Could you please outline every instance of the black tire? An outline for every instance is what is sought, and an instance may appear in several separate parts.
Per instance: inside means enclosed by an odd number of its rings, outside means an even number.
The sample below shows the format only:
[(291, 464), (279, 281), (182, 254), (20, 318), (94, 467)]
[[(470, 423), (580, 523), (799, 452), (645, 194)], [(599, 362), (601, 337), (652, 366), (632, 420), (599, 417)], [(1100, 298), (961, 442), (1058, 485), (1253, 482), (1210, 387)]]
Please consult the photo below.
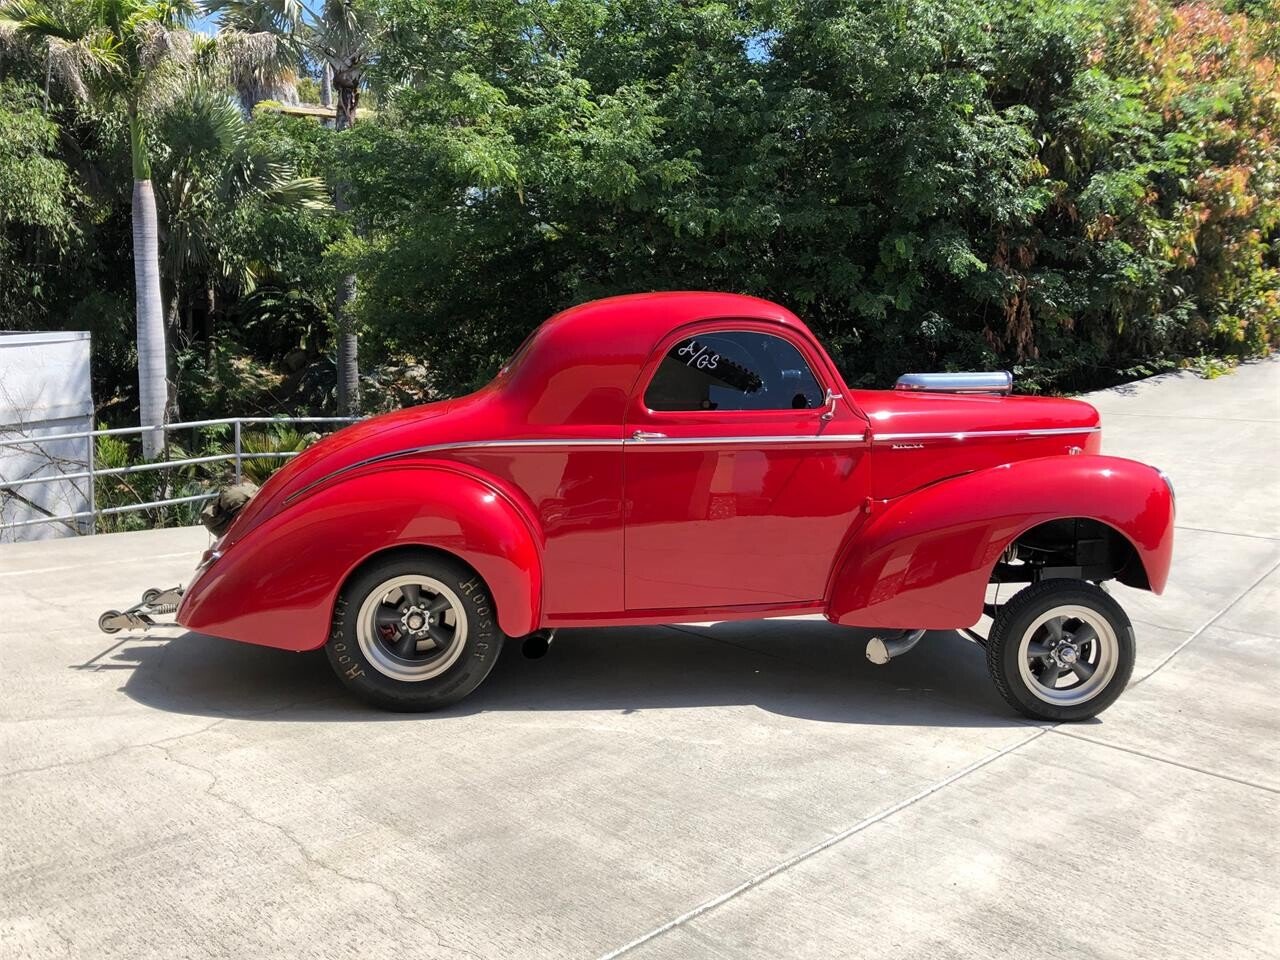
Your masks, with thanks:
[[(455, 559), (431, 553), (400, 553), (369, 565), (352, 577), (339, 595), (330, 634), (325, 649), (331, 665), (344, 684), (361, 699), (383, 709), (408, 712), (430, 711), (454, 704), (469, 694), (485, 679), (497, 661), (505, 637), (498, 628), (493, 598), (486, 584), (473, 570)], [(414, 609), (396, 587), (389, 594), (382, 589), (398, 578), (424, 578), (441, 586), (433, 595), (431, 587), (419, 587), (427, 598), (444, 599), (450, 605), (440, 616), (452, 617), (455, 640), (442, 647), (435, 666), (413, 659), (400, 659), (393, 651), (409, 637), (402, 631), (387, 639), (383, 630), (400, 628), (376, 628), (367, 615), (363, 646), (359, 622), (363, 610), (399, 612)], [(421, 679), (400, 679), (387, 673), (388, 669), (428, 673), (437, 667), (441, 672)], [(402, 596), (399, 608), (379, 598)], [(458, 623), (465, 623), (462, 639), (457, 639)]]
[[(989, 634), (986, 649), (988, 668), (1001, 696), (1017, 711), (1034, 719), (1057, 722), (1086, 720), (1097, 715), (1117, 699), (1129, 682), (1135, 662), (1136, 646), (1132, 624), (1120, 605), (1098, 586), (1085, 581), (1052, 579), (1025, 588), (1000, 609)], [(1080, 643), (1077, 648), (1087, 653), (1085, 669), (1089, 669), (1088, 657), (1098, 658), (1093, 676), (1084, 681), (1073, 668), (1058, 667), (1052, 657), (1034, 657), (1031, 644), (1052, 645), (1051, 625), (1037, 628), (1029, 639), (1028, 634), (1039, 619), (1057, 608), (1084, 608), (1109, 627), (1112, 636)], [(1083, 636), (1099, 633), (1079, 618), (1068, 618), (1063, 625), (1067, 634), (1086, 626)], [(1062, 670), (1062, 677), (1040, 685), (1046, 670)], [(1079, 697), (1081, 702), (1067, 703), (1050, 701), (1046, 696)], [(1028, 649), (1023, 650), (1023, 638), (1028, 639)]]

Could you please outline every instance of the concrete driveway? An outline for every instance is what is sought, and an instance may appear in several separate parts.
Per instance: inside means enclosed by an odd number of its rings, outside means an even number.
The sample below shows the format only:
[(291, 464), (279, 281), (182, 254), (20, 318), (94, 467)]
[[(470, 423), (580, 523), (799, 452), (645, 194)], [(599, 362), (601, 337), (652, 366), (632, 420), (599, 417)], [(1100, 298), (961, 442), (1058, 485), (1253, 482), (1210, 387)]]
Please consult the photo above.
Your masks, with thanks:
[(563, 632), (547, 658), (530, 662), (510, 648), (486, 685), (457, 710), (414, 718), (367, 711), (345, 697), (320, 654), (291, 655), (170, 631), (166, 638), (106, 638), (94, 626), (99, 611), (188, 578), (206, 535), (187, 529), (0, 547), (0, 957), (23, 957), (627, 957), (631, 958), (858, 957), (1280, 957), (1280, 437), (1280, 363), (1267, 361), (1212, 382), (1176, 374), (1091, 397), (1103, 412), (1106, 450), (1163, 465), (1179, 490), (1178, 546), (1171, 586), (1163, 598), (1116, 588), (1137, 626), (1140, 657), (1132, 688), (1095, 723), (1053, 727), (1020, 722), (994, 694), (978, 649), (956, 635), (936, 634), (906, 657), (878, 669), (863, 659), (863, 635), (815, 621)]

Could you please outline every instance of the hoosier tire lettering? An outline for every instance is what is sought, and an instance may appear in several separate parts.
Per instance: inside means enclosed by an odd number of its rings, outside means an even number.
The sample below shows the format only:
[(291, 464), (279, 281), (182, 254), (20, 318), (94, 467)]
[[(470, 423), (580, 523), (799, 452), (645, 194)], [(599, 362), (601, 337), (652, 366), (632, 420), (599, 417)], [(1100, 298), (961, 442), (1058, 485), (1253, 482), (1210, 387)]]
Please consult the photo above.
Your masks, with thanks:
[(398, 711), (424, 711), (442, 708), (465, 697), (485, 679), (498, 658), (504, 637), (496, 625), (492, 600), (486, 584), (476, 573), (454, 558), (425, 551), (418, 553), (399, 553), (367, 565), (350, 578), (337, 601), (325, 652), (338, 678), (356, 695), (375, 706)]

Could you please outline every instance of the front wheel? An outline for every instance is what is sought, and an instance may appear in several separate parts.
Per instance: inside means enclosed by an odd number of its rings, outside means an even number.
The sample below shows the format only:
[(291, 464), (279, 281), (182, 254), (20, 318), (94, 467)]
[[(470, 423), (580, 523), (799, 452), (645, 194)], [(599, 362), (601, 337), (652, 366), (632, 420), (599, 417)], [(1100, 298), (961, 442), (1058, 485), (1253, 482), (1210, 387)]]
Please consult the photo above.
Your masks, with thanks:
[(491, 592), (480, 577), (459, 561), (433, 554), (399, 554), (366, 567), (347, 584), (339, 598), (326, 651), (331, 665), (345, 685), (365, 701), (388, 710), (423, 711), (441, 708), (462, 699), (483, 681), (497, 661), (504, 637), (497, 625)]
[(1128, 684), (1134, 665), (1136, 648), (1132, 625), (1121, 607), (1105, 592), (1089, 582), (1055, 579), (1040, 582), (1019, 592), (998, 612), (986, 645), (988, 668), (1002, 697), (1016, 710), (1035, 719), (1051, 721), (1076, 721), (1091, 718), (1112, 704)]

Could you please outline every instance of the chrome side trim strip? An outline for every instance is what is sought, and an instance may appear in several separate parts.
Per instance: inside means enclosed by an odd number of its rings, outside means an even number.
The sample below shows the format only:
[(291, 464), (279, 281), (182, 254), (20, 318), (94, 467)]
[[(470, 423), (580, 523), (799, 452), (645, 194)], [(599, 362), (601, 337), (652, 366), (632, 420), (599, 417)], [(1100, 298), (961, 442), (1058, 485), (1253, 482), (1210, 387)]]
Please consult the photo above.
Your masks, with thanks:
[(410, 448), (388, 456), (397, 456), (466, 448), (542, 447), (604, 447), (617, 446), (623, 443), (622, 437), (616, 438), (588, 438), (492, 440), (461, 441)]
[(1097, 432), (1101, 430), (1100, 426), (1088, 427), (1041, 428), (1023, 429), (943, 432), (937, 433), (909, 433), (875, 434), (871, 438), (873, 443), (894, 441), (961, 440), (1003, 437), (1032, 437), (1076, 435)]
[(624, 446), (637, 448), (670, 445), (765, 445), (794, 443), (815, 444), (836, 444), (847, 445), (867, 442), (866, 434), (831, 434), (827, 435), (786, 435), (723, 437), (673, 437), (630, 439), (624, 441)]

